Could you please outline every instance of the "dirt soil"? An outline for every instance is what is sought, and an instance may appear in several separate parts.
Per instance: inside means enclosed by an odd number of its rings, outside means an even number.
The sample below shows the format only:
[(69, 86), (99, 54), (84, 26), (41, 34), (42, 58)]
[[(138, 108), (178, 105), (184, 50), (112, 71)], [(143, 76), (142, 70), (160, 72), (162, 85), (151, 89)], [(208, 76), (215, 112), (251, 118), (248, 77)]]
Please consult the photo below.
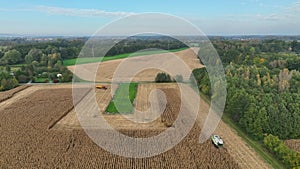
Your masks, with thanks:
[[(204, 66), (201, 65), (197, 56), (194, 52), (198, 53), (199, 49), (197, 48), (192, 48), (181, 51), (172, 53), (157, 54), (142, 56), (135, 57), (115, 60), (98, 63), (90, 63), (88, 64), (76, 65), (76, 70), (75, 74), (82, 79), (92, 81), (96, 80), (98, 82), (108, 82), (112, 81), (113, 77), (117, 80), (122, 80), (129, 81), (133, 76), (133, 81), (154, 81), (156, 76), (158, 72), (163, 72), (163, 70), (156, 69), (150, 67), (161, 67), (165, 69), (170, 74), (176, 75), (181, 74), (184, 79), (189, 79), (192, 70), (196, 68), (200, 68)], [(75, 71), (75, 66), (70, 66), (67, 68), (73, 72)], [(174, 56), (177, 56), (180, 60), (179, 62)], [(176, 64), (176, 69), (173, 68)], [(184, 64), (187, 66), (185, 68)], [(141, 70), (145, 68), (148, 69)], [(138, 72), (135, 70), (138, 69)]]
[(31, 86), (29, 85), (22, 85), (20, 86), (19, 86), (13, 89), (6, 91), (4, 91), (0, 92), (0, 102), (4, 101), (12, 97), (17, 93)]
[(290, 140), (287, 140), (284, 142), (285, 144), (286, 145), (290, 148), (300, 153), (300, 139), (294, 139)]

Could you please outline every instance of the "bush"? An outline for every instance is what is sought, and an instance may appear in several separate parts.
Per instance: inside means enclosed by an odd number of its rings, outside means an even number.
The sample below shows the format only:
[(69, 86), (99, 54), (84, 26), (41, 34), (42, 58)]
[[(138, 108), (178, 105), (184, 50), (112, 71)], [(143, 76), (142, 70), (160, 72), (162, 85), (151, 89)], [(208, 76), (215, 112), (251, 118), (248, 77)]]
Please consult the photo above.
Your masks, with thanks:
[(265, 135), (263, 142), (264, 144), (268, 149), (270, 151), (276, 155), (283, 163), (287, 165), (291, 168), (295, 168), (300, 167), (300, 153), (296, 152), (292, 150), (283, 143), (277, 136), (274, 136), (271, 134), (267, 135)]
[(173, 80), (169, 74), (162, 72), (163, 73), (158, 73), (155, 79), (155, 82), (160, 83), (169, 82), (173, 82)]
[(18, 87), (18, 81), (13, 77), (6, 79), (2, 79), (0, 82), (0, 87), (1, 91), (8, 90), (15, 88), (17, 85)]
[(206, 70), (206, 68), (197, 68), (192, 71), (192, 76), (191, 74), (190, 80), (195, 83), (196, 83), (199, 90), (201, 92), (208, 96), (211, 96), (212, 94), (210, 80), (208, 73)]

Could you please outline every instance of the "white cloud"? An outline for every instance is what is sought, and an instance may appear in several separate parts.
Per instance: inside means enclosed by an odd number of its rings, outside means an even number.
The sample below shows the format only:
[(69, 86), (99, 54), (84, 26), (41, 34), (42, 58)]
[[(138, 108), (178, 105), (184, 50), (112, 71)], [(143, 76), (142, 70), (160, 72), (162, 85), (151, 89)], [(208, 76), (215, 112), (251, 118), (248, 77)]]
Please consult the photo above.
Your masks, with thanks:
[(264, 15), (259, 14), (254, 17), (259, 20), (275, 21), (283, 20), (288, 19), (293, 17), (293, 15), (289, 14), (278, 14), (272, 13), (274, 14)]
[(300, 12), (300, 1), (295, 3), (292, 5), (292, 6), (287, 8), (287, 10), (291, 11), (292, 12)]
[(128, 12), (121, 12), (119, 11), (115, 12), (111, 12), (102, 10), (92, 9), (85, 9), (67, 8), (58, 7), (48, 6), (40, 6), (36, 7), (36, 10), (41, 12), (45, 12), (49, 14), (58, 15), (74, 16), (87, 17), (95, 16), (112, 17), (121, 17), (131, 15), (136, 13)]

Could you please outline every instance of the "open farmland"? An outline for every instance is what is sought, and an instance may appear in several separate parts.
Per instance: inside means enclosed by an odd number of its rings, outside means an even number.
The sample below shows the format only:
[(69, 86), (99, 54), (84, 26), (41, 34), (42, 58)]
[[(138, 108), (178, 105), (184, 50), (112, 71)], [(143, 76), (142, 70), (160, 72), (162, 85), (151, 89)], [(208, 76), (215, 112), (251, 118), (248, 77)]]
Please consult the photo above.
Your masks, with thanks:
[[(71, 85), (63, 85), (59, 86), (32, 86), (21, 92), (31, 91), (19, 98), (10, 104), (4, 104), (6, 102), (17, 97), (17, 95), (1, 103), (6, 106), (1, 107), (0, 112), (2, 116), (0, 123), (0, 130), (1, 134), (0, 141), (0, 164), (1, 168), (75, 168), (258, 168), (266, 168), (270, 167), (257, 157), (256, 153), (251, 149), (225, 124), (221, 122), (216, 132), (224, 136), (225, 143), (225, 147), (221, 149), (216, 149), (209, 140), (202, 144), (198, 143), (202, 123), (200, 119), (205, 117), (208, 111), (208, 105), (203, 102), (198, 116), (198, 122), (181, 142), (169, 151), (153, 157), (139, 159), (125, 158), (111, 154), (98, 146), (89, 138), (80, 126), (73, 108), (72, 94)], [(119, 114), (115, 115), (108, 115), (103, 113), (111, 98), (110, 94), (111, 90), (116, 91), (117, 85), (107, 85), (108, 90), (96, 90), (96, 99), (100, 109), (99, 114), (103, 116), (113, 127), (125, 134), (132, 137), (147, 137), (159, 134), (168, 128), (161, 118), (167, 115), (165, 118), (171, 123), (174, 120), (169, 111), (178, 111), (179, 92), (177, 84), (160, 84), (148, 83), (150, 84), (139, 84), (135, 102), (135, 106), (138, 111), (128, 115), (126, 118)], [(165, 92), (168, 103), (166, 108), (161, 117), (153, 120), (158, 115), (153, 116), (149, 114), (141, 114), (143, 111), (148, 112), (155, 112), (156, 108), (151, 108), (151, 103), (157, 99), (156, 93), (152, 93), (155, 88)], [(82, 98), (86, 94), (92, 94), (93, 90), (83, 88), (83, 95), (78, 98)], [(134, 123), (131, 119), (144, 119), (147, 123)], [(104, 135), (108, 130), (104, 128), (99, 128)]]
[[(1, 168), (6, 168), (10, 167), (17, 168), (181, 168), (186, 167), (195, 168), (239, 168), (237, 163), (235, 163), (225, 149), (215, 149), (208, 140), (205, 144), (197, 144), (198, 129), (197, 125), (183, 141), (172, 149), (160, 155), (151, 158), (137, 159), (125, 158), (110, 154), (93, 143), (87, 135), (81, 129), (73, 130), (48, 130), (49, 125), (73, 106), (70, 87), (53, 89), (38, 90), (31, 94), (18, 100), (12, 104), (7, 106), (1, 110), (2, 117), (0, 122), (1, 126), (1, 132), (0, 141), (1, 145), (0, 162)], [(134, 137), (140, 137), (148, 133), (152, 134), (160, 130), (129, 130), (123, 129), (123, 132)], [(106, 130), (102, 129), (105, 134)]]
[[(76, 65), (76, 72), (75, 72), (78, 77), (84, 80), (93, 81), (95, 80), (99, 82), (108, 82), (112, 81), (114, 74), (119, 66), (122, 65), (122, 62), (125, 62), (127, 68), (135, 67), (139, 65), (142, 65), (146, 67), (152, 67), (164, 63), (164, 67), (171, 68), (176, 64), (177, 66), (181, 66), (185, 63), (189, 67), (191, 71), (186, 71), (182, 73), (183, 79), (189, 79), (192, 70), (196, 68), (200, 68), (204, 66), (200, 64), (200, 63), (195, 53), (198, 53), (199, 49), (195, 48), (192, 48), (181, 51), (172, 53), (156, 54), (129, 58), (123, 59), (112, 60), (99, 63), (93, 63)], [(163, 70), (151, 68), (139, 72), (135, 77), (134, 75), (133, 81), (154, 81), (155, 75)], [(126, 70), (121, 72), (124, 78), (130, 78), (130, 71)], [(184, 62), (180, 65), (178, 65), (177, 61), (174, 56), (177, 56)], [(74, 72), (75, 66), (68, 66), (68, 69)], [(86, 76), (88, 75), (95, 74), (94, 70), (97, 70), (96, 78), (94, 80), (94, 76)], [(185, 70), (182, 68), (178, 67), (177, 69)]]
[(29, 85), (21, 85), (23, 86), (19, 86), (15, 88), (8, 91), (1, 92), (0, 95), (0, 102), (4, 101), (12, 97), (17, 93), (20, 92), (25, 89), (29, 87)]

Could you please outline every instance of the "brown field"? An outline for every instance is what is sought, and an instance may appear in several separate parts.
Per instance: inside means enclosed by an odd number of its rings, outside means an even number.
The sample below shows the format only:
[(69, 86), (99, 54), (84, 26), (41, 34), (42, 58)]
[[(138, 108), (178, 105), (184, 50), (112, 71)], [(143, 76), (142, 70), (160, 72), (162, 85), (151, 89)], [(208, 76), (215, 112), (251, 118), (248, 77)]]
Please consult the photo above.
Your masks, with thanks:
[[(16, 95), (9, 99), (0, 103), (5, 106), (0, 107), (0, 168), (181, 168), (230, 168), (234, 169), (239, 168), (270, 168), (270, 166), (263, 162), (252, 149), (248, 147), (244, 141), (224, 123), (221, 121), (215, 133), (222, 135), (225, 142), (224, 148), (218, 149), (213, 146), (210, 140), (200, 144), (198, 142), (202, 124), (207, 114), (209, 106), (202, 100), (199, 114), (198, 115), (198, 122), (181, 142), (170, 150), (154, 157), (138, 159), (121, 157), (110, 153), (102, 149), (91, 140), (81, 128), (76, 117), (76, 113), (73, 109), (73, 105), (71, 85), (53, 86), (33, 86), (22, 91), (23, 95)], [(132, 137), (148, 137), (159, 133), (166, 129), (166, 124), (162, 121), (162, 117), (166, 115), (166, 119), (170, 124), (174, 120), (173, 111), (178, 112), (178, 102), (180, 102), (178, 88), (177, 84), (140, 84), (138, 88), (138, 93), (134, 104), (137, 110), (130, 116), (126, 118), (120, 115), (110, 115), (102, 114), (111, 98), (110, 94), (110, 90), (96, 90), (96, 99), (100, 109), (98, 114), (104, 116), (112, 126), (123, 133)], [(155, 94), (151, 94), (152, 89), (159, 89), (165, 92), (168, 103), (166, 108), (162, 116), (155, 120), (150, 113), (154, 113), (157, 108), (151, 108), (151, 103), (157, 99)], [(79, 98), (95, 93), (83, 87), (77, 87), (84, 90)], [(133, 119), (144, 120), (154, 120), (150, 122), (142, 124), (130, 121)], [(104, 128), (97, 128), (104, 134), (108, 131)], [(107, 86), (115, 92), (116, 86)], [(145, 112), (149, 114), (141, 114)]]
[[(61, 116), (73, 106), (70, 88), (59, 88), (55, 89), (46, 89), (38, 90), (30, 95), (23, 97), (1, 110), (2, 117), (0, 121), (1, 126), (0, 145), (0, 162), (1, 168), (184, 168), (188, 167), (193, 168), (239, 168), (237, 163), (235, 163), (225, 149), (215, 149), (209, 141), (203, 144), (197, 144), (198, 131), (197, 126), (185, 139), (172, 149), (155, 157), (140, 159), (125, 158), (110, 154), (93, 143), (87, 135), (81, 129), (73, 130), (48, 130), (48, 128), (57, 118)], [(124, 129), (123, 132), (133, 137), (141, 137), (148, 134), (154, 134), (159, 130), (128, 130)], [(104, 134), (106, 129), (102, 129)]]
[(180, 94), (178, 90), (174, 89), (162, 89), (162, 91), (166, 94), (167, 98), (166, 108), (162, 115), (161, 116), (161, 120), (165, 125), (167, 127), (171, 127), (177, 118), (180, 108), (181, 103)]
[(4, 101), (12, 97), (17, 93), (31, 86), (27, 85), (21, 85), (23, 86), (19, 86), (15, 88), (8, 91), (6, 91), (0, 92), (0, 102)]
[[(88, 64), (76, 65), (76, 75), (85, 80), (92, 81), (96, 80), (98, 82), (108, 82), (112, 81), (114, 74), (119, 66), (126, 63), (126, 66), (123, 67), (125, 71), (122, 71), (122, 67), (119, 68), (123, 78), (122, 80), (126, 79), (128, 82), (132, 71), (128, 68), (135, 68), (139, 66), (142, 68), (147, 67), (151, 67), (159, 65), (163, 65), (168, 70), (172, 69), (176, 64), (176, 70), (185, 70), (179, 66), (183, 65), (182, 63), (178, 63), (174, 58), (174, 55), (178, 56), (185, 64), (189, 67), (190, 71), (186, 71), (180, 72), (184, 79), (189, 79), (192, 70), (196, 68), (200, 68), (204, 66), (200, 64), (200, 62), (196, 55), (193, 51), (197, 53), (199, 49), (193, 48), (177, 52), (142, 56), (115, 60), (98, 63), (92, 63)], [(133, 81), (154, 81), (155, 78), (158, 73), (163, 71), (154, 68), (150, 68), (145, 70), (141, 71), (136, 75), (134, 76)], [(68, 69), (74, 72), (75, 66), (69, 66)], [(96, 78), (93, 76), (97, 71)], [(173, 72), (175, 75), (180, 74), (175, 72)]]
[(300, 153), (300, 140), (298, 139), (293, 139), (291, 140), (286, 140), (284, 143), (290, 148)]

